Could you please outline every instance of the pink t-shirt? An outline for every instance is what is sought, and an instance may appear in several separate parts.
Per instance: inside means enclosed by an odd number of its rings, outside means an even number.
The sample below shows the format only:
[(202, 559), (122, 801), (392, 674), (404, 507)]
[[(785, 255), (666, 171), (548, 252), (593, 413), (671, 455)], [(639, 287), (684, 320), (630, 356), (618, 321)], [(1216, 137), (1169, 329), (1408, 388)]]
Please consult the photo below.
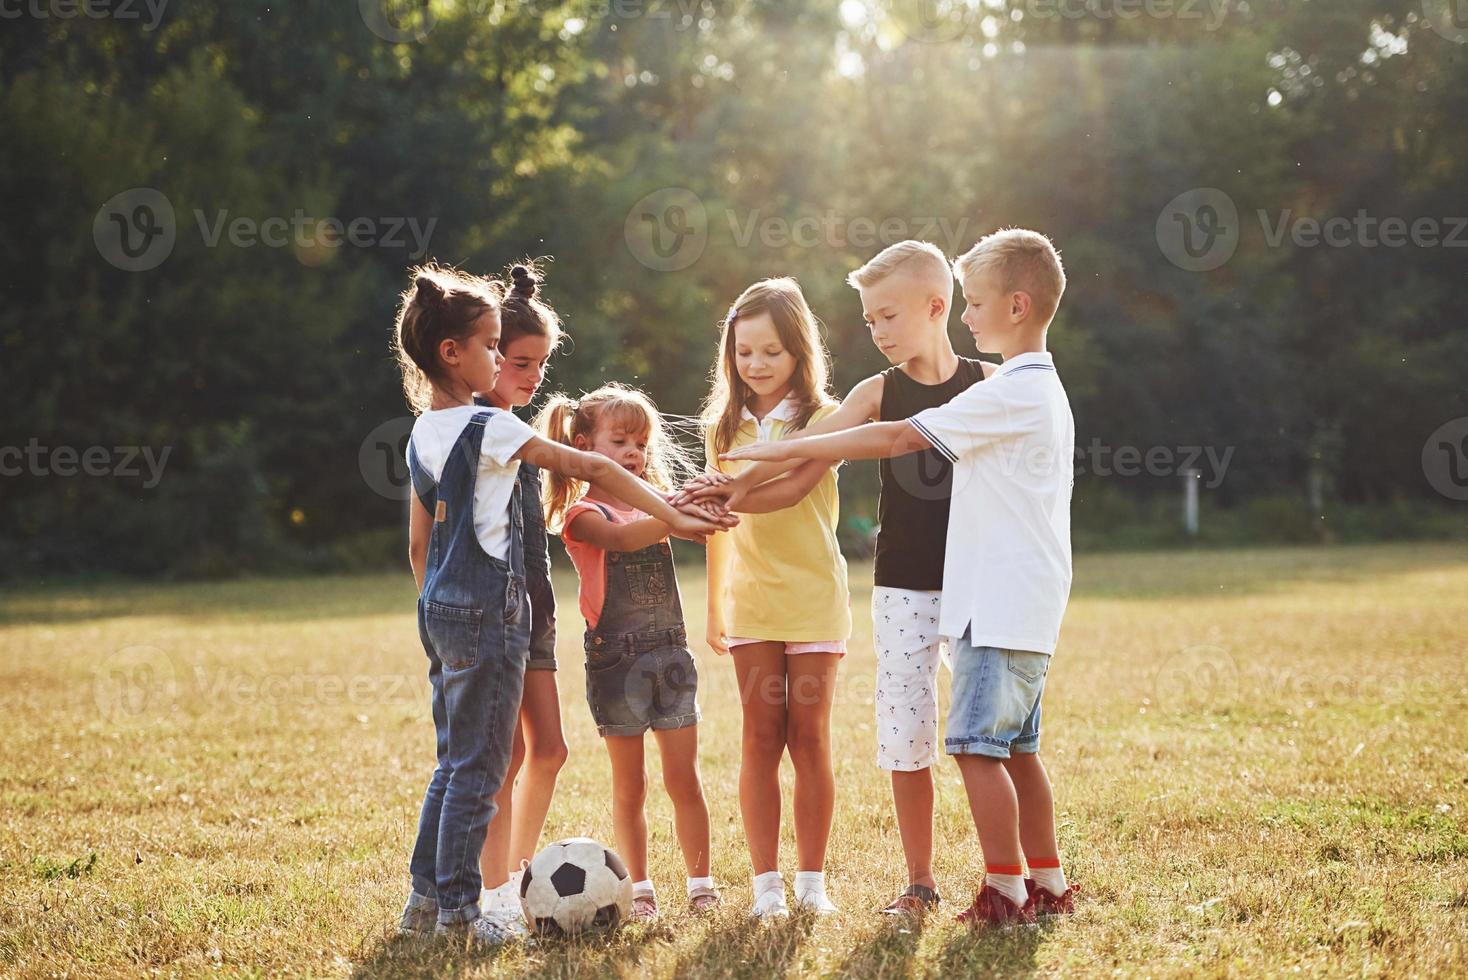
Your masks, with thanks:
[(634, 508), (623, 509), (604, 502), (595, 503), (584, 499), (572, 505), (566, 512), (562, 535), (563, 543), (578, 572), (579, 582), (579, 605), (589, 629), (595, 629), (605, 602), (606, 582), (605, 550), (575, 538), (572, 533), (573, 520), (582, 512), (591, 511), (605, 518), (609, 511), (613, 524), (626, 524), (650, 516)]

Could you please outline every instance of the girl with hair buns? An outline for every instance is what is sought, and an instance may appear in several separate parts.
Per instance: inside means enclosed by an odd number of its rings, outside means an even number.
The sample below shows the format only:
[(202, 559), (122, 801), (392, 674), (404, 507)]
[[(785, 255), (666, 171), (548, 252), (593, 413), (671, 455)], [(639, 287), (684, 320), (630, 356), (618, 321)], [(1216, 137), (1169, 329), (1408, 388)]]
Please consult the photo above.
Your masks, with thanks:
[[(525, 562), (531, 613), (529, 652), (510, 766), (496, 802), (499, 809), (489, 826), (480, 864), (484, 887), (485, 912), (507, 928), (522, 935), (526, 931), (519, 891), (522, 868), (536, 854), (560, 770), (568, 757), (557, 686), (556, 612), (541, 495), (542, 479), (538, 467), (522, 461), (518, 474), (525, 522)], [(500, 316), (502, 366), (493, 390), (475, 400), (501, 410), (524, 408), (533, 400), (544, 380), (547, 363), (564, 336), (558, 315), (539, 294), (544, 275), (536, 264), (528, 260), (509, 269)]]
[(717, 524), (673, 508), (661, 493), (606, 457), (542, 439), (509, 411), (475, 404), (474, 392), (493, 392), (500, 373), (503, 290), (497, 282), (432, 264), (412, 270), (413, 284), (402, 295), (393, 341), (408, 402), (417, 416), (406, 454), (414, 490), (409, 519), (410, 563), (419, 587), (418, 628), (428, 661), (438, 761), (425, 795), (410, 865), (412, 888), (399, 927), (407, 933), (448, 935), (457, 942), (496, 945), (511, 937), (507, 929), (480, 909), (480, 854), (510, 762), (530, 643), (530, 613), (524, 558), (524, 502), (518, 476), (521, 459), (553, 474), (571, 474), (660, 518), (678, 532), (697, 538), (717, 530)]

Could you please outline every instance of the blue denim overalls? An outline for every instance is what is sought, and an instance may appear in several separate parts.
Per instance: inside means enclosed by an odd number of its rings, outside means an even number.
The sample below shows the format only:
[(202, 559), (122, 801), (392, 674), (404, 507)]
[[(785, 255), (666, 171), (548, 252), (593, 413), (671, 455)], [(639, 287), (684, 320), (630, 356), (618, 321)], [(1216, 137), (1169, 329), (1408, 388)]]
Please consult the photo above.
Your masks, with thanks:
[(423, 589), (418, 605), (418, 629), (428, 657), (438, 762), (424, 800), (410, 866), (415, 894), (437, 901), (439, 922), (445, 924), (474, 920), (480, 913), (480, 854), (511, 757), (526, 664), (530, 616), (525, 581), (520, 485), (517, 479), (509, 507), (510, 542), (508, 563), (484, 553), (474, 528), (474, 495), (485, 425), (493, 410), (476, 413), (461, 433), (436, 485), (409, 443), (409, 466), (416, 494), (434, 519)]
[[(696, 666), (687, 645), (686, 632), (670, 545), (666, 540), (633, 552), (604, 552), (605, 598), (596, 626), (585, 633), (587, 697), (600, 736), (640, 736), (650, 728), (660, 730), (688, 727), (699, 721)], [(609, 521), (615, 521), (610, 510), (592, 502)]]

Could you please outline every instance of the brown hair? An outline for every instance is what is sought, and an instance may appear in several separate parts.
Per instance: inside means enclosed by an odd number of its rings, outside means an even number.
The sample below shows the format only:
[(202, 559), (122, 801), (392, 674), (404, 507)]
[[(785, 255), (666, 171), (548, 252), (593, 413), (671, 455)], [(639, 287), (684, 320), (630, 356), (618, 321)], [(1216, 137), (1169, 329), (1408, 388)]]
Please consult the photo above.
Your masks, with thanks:
[(504, 285), (504, 297), (501, 310), (502, 333), (500, 346), (502, 351), (509, 344), (526, 336), (548, 337), (551, 352), (558, 348), (564, 335), (559, 316), (539, 295), (539, 289), (544, 280), (544, 275), (537, 263), (531, 259), (511, 267)]
[[(618, 383), (609, 383), (575, 400), (564, 393), (554, 395), (537, 417), (536, 426), (548, 440), (574, 447), (576, 436), (584, 436), (589, 440), (602, 424), (617, 424), (629, 431), (647, 435), (647, 460), (643, 477), (660, 490), (673, 490), (677, 478), (697, 472), (685, 449), (668, 435), (656, 406), (644, 392)], [(560, 531), (567, 510), (587, 492), (587, 482), (548, 468), (544, 472), (545, 480), (543, 501), (547, 525), (555, 534)]]
[(492, 279), (470, 275), (452, 268), (431, 263), (411, 269), (413, 284), (402, 294), (394, 329), (392, 349), (401, 370), (405, 398), (416, 415), (429, 409), (434, 383), (443, 379), (438, 347), (446, 339), (462, 340), (472, 335), (476, 323), (484, 314), (499, 311), (502, 298), (501, 286)]
[(794, 278), (784, 277), (761, 280), (748, 287), (734, 303), (722, 323), (718, 357), (710, 371), (711, 391), (702, 409), (701, 420), (712, 431), (714, 452), (721, 453), (729, 449), (739, 428), (742, 411), (752, 392), (738, 375), (735, 357), (735, 327), (737, 319), (769, 313), (781, 344), (795, 356), (796, 368), (792, 380), (792, 393), (801, 404), (791, 429), (803, 429), (818, 409), (833, 402), (829, 392), (830, 358), (820, 336), (818, 323)]

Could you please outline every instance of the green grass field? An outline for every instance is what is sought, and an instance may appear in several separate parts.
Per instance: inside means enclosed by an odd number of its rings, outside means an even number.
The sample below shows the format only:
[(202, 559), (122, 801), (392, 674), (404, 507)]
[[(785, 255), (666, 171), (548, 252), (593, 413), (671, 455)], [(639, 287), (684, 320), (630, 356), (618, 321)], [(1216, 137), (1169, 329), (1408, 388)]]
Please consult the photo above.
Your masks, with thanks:
[[(0, 771), (0, 974), (11, 976), (430, 974), (596, 976), (953, 976), (981, 973), (1064, 975), (1464, 975), (1468, 959), (1468, 548), (1417, 545), (1084, 557), (1046, 695), (1045, 736), (1070, 875), (1086, 887), (1079, 915), (1061, 924), (1007, 934), (973, 935), (951, 923), (983, 865), (952, 764), (941, 764), (937, 872), (950, 909), (920, 930), (896, 927), (875, 913), (905, 881), (886, 777), (874, 767), (868, 567), (853, 568), (857, 632), (835, 706), (838, 800), (828, 874), (841, 915), (756, 929), (745, 919), (750, 881), (735, 797), (740, 715), (731, 665), (702, 650), (703, 768), (714, 821), (714, 872), (724, 885), (728, 908), (711, 922), (674, 915), (607, 940), (511, 948), (487, 958), (395, 937), (418, 804), (432, 764), (432, 734), (409, 575), (11, 591), (0, 598), (0, 709), (5, 735)], [(571, 580), (563, 579), (562, 696), (571, 748), (546, 839), (579, 833), (611, 841), (606, 764), (584, 702)], [(674, 910), (682, 879), (666, 801), (652, 795), (654, 877)], [(702, 583), (690, 566), (681, 580), (695, 634), (702, 635)]]

